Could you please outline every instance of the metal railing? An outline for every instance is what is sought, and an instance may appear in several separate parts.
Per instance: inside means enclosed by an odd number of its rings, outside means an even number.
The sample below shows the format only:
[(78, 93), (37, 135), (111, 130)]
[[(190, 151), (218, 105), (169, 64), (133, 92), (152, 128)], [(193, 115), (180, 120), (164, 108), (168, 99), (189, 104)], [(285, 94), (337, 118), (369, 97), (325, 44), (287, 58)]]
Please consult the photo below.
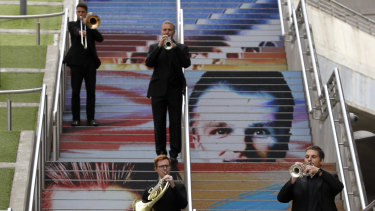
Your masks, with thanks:
[(12, 130), (12, 101), (10, 97), (12, 95), (17, 94), (21, 94), (32, 93), (41, 91), (42, 88), (34, 88), (30, 89), (14, 90), (6, 90), (0, 91), (0, 95), (8, 95), (7, 106), (7, 130), (10, 131)]
[[(335, 68), (331, 76), (326, 85), (324, 85), (325, 95), (330, 120), (338, 157), (338, 163), (341, 167), (340, 168), (342, 179), (345, 186), (345, 182), (351, 184), (350, 193), (345, 193), (345, 199), (348, 210), (357, 210), (356, 204), (349, 203), (349, 200), (346, 195), (349, 195), (353, 197), (359, 196), (360, 207), (364, 210), (367, 208), (366, 205), (367, 198), (361, 181), (363, 181), (359, 167), (359, 165), (356, 147), (353, 141), (351, 126), (350, 125), (348, 111), (346, 107), (345, 100), (342, 87), (338, 68)], [(353, 172), (354, 179), (345, 179), (343, 173), (345, 170)], [(330, 104), (332, 102), (338, 105), (336, 115), (335, 117), (332, 111), (336, 108)], [(341, 127), (343, 131), (337, 131), (335, 123), (336, 121)], [(348, 153), (343, 149), (339, 149), (339, 145), (348, 148)], [(340, 143), (337, 137), (337, 134), (340, 134), (342, 139)], [(341, 157), (349, 160), (346, 161), (342, 161)], [(353, 186), (352, 183), (355, 182), (357, 186)], [(353, 198), (350, 202), (354, 202)], [(342, 166), (342, 165), (346, 164), (343, 168)], [(349, 177), (351, 175), (348, 173)]]
[[(308, 20), (306, 7), (305, 0), (300, 0), (298, 5), (295, 7), (291, 4), (290, 0), (278, 0), (280, 7), (284, 6), (288, 7), (285, 9), (289, 14), (284, 15), (288, 18), (281, 17), (282, 27), (287, 27), (288, 35), (294, 38), (291, 40), (296, 40), (298, 49), (299, 57), (301, 65), (303, 81), (304, 85), (304, 89), (307, 101), (308, 112), (312, 113), (315, 108), (319, 106), (313, 106), (312, 102), (314, 99), (312, 92), (315, 89), (317, 97), (317, 100), (322, 93), (321, 88), (322, 87), (320, 78), (319, 77), (319, 70), (317, 66), (317, 61), (315, 55), (312, 33), (310, 29), (310, 25)], [(289, 25), (283, 22), (287, 19), (291, 24)], [(278, 10), (283, 11), (283, 9), (281, 8)], [(303, 38), (303, 41), (300, 39)]]
[(363, 31), (372, 35), (375, 35), (375, 21), (371, 19), (366, 17), (359, 13), (349, 8), (338, 2), (331, 0), (308, 0), (308, 4), (317, 8), (324, 12), (333, 16), (359, 29)]
[[(344, 184), (344, 202), (348, 210), (357, 210), (353, 198), (349, 199), (349, 195), (354, 197), (354, 194), (358, 194), (361, 208), (364, 210), (371, 209), (370, 206), (374, 206), (375, 202), (366, 207), (365, 204), (366, 199), (365, 198), (361, 182), (361, 177), (357, 161), (356, 150), (352, 140), (352, 133), (348, 119), (348, 115), (337, 67), (334, 71), (333, 75), (328, 83), (335, 83), (334, 94), (338, 95), (334, 99), (335, 103), (340, 103), (340, 108), (342, 112), (339, 119), (343, 122), (343, 130), (339, 131), (336, 130), (334, 116), (333, 116), (330, 93), (330, 89), (327, 89), (327, 85), (323, 85), (324, 93), (324, 97), (321, 91), (321, 81), (319, 77), (319, 71), (315, 57), (315, 51), (309, 23), (307, 17), (306, 6), (304, 0), (300, 0), (298, 6), (294, 9), (289, 0), (286, 2), (280, 2), (279, 5), (288, 6), (287, 10), (292, 12), (288, 19), (292, 22), (288, 29), (289, 29), (288, 35), (294, 35), (293, 39), (296, 39), (302, 69), (303, 79), (307, 101), (308, 110), (311, 114), (314, 108), (316, 111), (318, 107), (321, 112), (321, 114), (328, 113), (329, 116), (335, 143), (340, 175)], [(349, 148), (349, 154), (342, 156), (343, 151), (340, 147), (348, 144)], [(338, 135), (346, 137), (348, 143), (338, 142)], [(354, 178), (348, 179), (348, 183), (346, 182), (350, 175), (347, 171), (352, 171), (353, 168)], [(316, 96), (312, 95), (310, 90), (314, 87), (316, 88)], [(351, 168), (348, 164), (350, 156), (353, 163)], [(311, 102), (312, 101), (317, 102), (317, 106), (313, 108)], [(311, 68), (305, 68), (305, 64), (309, 64), (313, 64)], [(350, 182), (355, 178), (356, 186), (355, 186)], [(353, 193), (353, 189), (358, 188), (358, 193)], [(302, 45), (301, 37), (305, 39), (305, 43)], [(310, 71), (311, 75), (307, 74), (306, 69)], [(348, 191), (348, 186), (351, 192), (350, 194)], [(321, 120), (325, 115), (321, 115)], [(327, 111), (324, 111), (326, 105)], [(284, 21), (284, 17), (280, 20)]]
[(67, 28), (68, 20), (68, 9), (65, 9), (64, 15), (62, 34), (61, 42), (61, 46), (59, 52), (59, 58), (56, 83), (55, 90), (53, 105), (52, 117), (53, 131), (52, 156), (52, 160), (55, 161), (59, 158), (59, 141), (60, 135), (62, 131), (62, 125), (63, 113), (65, 98), (65, 93), (66, 67), (63, 63), (63, 59), (65, 55), (67, 49), (69, 45), (69, 41), (67, 40), (68, 34)]
[[(187, 190), (188, 204), (186, 210), (190, 211), (194, 210), (192, 208), (192, 198), (191, 175), (191, 168), (190, 147), (189, 124), (189, 108), (188, 101), (189, 103), (188, 96), (188, 88), (186, 85), (185, 92), (183, 99), (183, 118), (184, 132), (183, 130), (185, 145), (184, 161), (185, 185)], [(182, 44), (184, 44), (184, 31), (183, 27), (184, 23), (183, 18), (184, 17), (183, 13), (183, 9), (181, 9), (181, 5), (180, 0), (176, 0), (177, 18), (178, 41)], [(184, 72), (184, 67), (183, 70)]]
[(29, 89), (19, 90), (14, 90), (0, 91), (0, 94), (21, 94), (41, 91), (36, 130), (34, 141), (34, 148), (32, 156), (34, 160), (31, 160), (31, 173), (29, 181), (28, 192), (27, 191), (28, 196), (26, 200), (26, 206), (28, 211), (35, 210), (41, 210), (41, 193), (44, 183), (44, 164), (46, 160), (46, 147), (48, 132), (48, 128), (47, 121), (48, 123), (47, 106), (47, 99), (46, 90), (47, 88), (45, 84), (40, 88)]
[(64, 15), (64, 12), (60, 12), (58, 13), (45, 14), (39, 15), (0, 15), (0, 19), (26, 19), (35, 18), (37, 19), (36, 28), (36, 45), (40, 45), (40, 33), (41, 35), (40, 24), (39, 19), (42, 18), (52, 17)]
[(29, 181), (28, 192), (28, 196), (26, 200), (26, 210), (31, 211), (37, 210), (37, 211), (41, 210), (42, 204), (42, 190), (44, 187), (44, 165), (46, 161), (46, 144), (48, 140), (48, 127), (47, 102), (46, 85), (44, 84), (41, 92), (39, 109), (38, 113), (37, 126), (35, 135), (34, 148), (32, 156), (34, 158), (31, 162), (31, 175)]

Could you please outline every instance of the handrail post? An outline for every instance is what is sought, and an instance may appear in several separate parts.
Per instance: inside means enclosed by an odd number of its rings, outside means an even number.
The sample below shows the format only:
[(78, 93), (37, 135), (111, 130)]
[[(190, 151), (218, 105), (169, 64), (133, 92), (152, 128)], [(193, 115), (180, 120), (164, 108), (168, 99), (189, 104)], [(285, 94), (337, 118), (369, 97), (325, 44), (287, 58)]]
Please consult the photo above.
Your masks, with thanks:
[(39, 18), (37, 18), (36, 27), (36, 45), (38, 45), (39, 47), (40, 43), (40, 22)]
[(7, 108), (7, 117), (8, 121), (7, 122), (8, 124), (7, 125), (8, 131), (11, 131), (12, 129), (12, 110), (11, 105), (12, 107), (12, 102), (10, 98), (10, 95), (8, 95)]

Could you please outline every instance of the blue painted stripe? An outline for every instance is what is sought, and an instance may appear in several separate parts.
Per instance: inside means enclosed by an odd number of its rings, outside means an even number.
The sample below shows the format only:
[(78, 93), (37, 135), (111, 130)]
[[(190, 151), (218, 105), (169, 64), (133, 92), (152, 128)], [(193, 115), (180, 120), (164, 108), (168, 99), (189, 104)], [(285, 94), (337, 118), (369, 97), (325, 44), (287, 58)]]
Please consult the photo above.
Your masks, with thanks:
[[(176, 15), (175, 13), (167, 14), (129, 14), (111, 13), (107, 13), (103, 14), (99, 13), (95, 13), (100, 16), (101, 19), (140, 19), (144, 18), (157, 19), (166, 19), (164, 18), (172, 19), (176, 19)], [(205, 14), (194, 14), (195, 18), (209, 18), (209, 15)]]
[[(236, 0), (236, 2), (245, 3), (249, 3), (268, 4), (277, 3), (277, 0)], [(85, 0), (88, 4), (97, 3), (101, 3), (101, 4), (105, 3), (116, 2), (124, 2), (131, 3), (135, 1), (133, 0)], [(173, 0), (142, 0), (142, 2), (149, 2), (168, 3), (174, 3), (177, 1)], [(182, 3), (189, 2), (206, 2), (210, 0), (181, 0)], [(228, 2), (228, 0), (215, 0), (215, 2)]]
[(213, 19), (279, 19), (279, 14), (212, 14), (211, 17)]

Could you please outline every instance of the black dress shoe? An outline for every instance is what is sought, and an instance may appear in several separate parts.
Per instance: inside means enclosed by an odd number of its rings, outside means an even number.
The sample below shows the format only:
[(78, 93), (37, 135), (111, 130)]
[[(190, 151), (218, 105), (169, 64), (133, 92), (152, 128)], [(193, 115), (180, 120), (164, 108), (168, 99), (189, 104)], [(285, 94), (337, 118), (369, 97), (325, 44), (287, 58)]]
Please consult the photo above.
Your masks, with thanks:
[(171, 157), (170, 160), (171, 160), (171, 164), (172, 166), (176, 166), (178, 163), (178, 159), (175, 157)]
[(80, 121), (78, 120), (73, 120), (71, 124), (71, 126), (80, 126)]
[(89, 126), (99, 126), (99, 123), (94, 120), (89, 120), (88, 123)]

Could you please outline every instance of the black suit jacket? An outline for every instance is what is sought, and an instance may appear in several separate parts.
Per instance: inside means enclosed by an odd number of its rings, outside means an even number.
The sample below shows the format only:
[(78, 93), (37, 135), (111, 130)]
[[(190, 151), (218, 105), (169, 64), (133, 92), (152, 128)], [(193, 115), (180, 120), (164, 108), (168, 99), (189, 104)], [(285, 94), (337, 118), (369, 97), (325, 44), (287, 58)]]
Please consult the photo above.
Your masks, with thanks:
[(80, 27), (80, 22), (79, 20), (70, 22), (68, 24), (68, 29), (70, 33), (71, 39), (71, 46), (64, 59), (64, 62), (69, 66), (84, 66), (91, 63), (94, 63), (97, 70), (101, 63), (98, 57), (96, 49), (95, 41), (100, 42), (104, 41), (103, 37), (99, 31), (95, 29), (91, 29), (87, 28), (86, 31), (87, 45), (87, 49), (84, 48), (81, 43), (81, 36), (79, 35)]
[(186, 85), (186, 81), (183, 73), (182, 68), (186, 68), (190, 66), (191, 63), (190, 58), (189, 48), (185, 45), (177, 43), (175, 48), (170, 50), (166, 50), (162, 47), (159, 48), (157, 43), (150, 45), (148, 53), (146, 60), (146, 66), (155, 68), (154, 69), (148, 88), (147, 97), (154, 96), (163, 96), (166, 94), (168, 86), (170, 76), (172, 74), (177, 77), (171, 83), (178, 84), (181, 89), (182, 93)]
[[(174, 188), (168, 187), (163, 196), (156, 202), (152, 208), (156, 211), (179, 211), (187, 206), (188, 203), (187, 198), (187, 194), (186, 189), (184, 184), (182, 184), (175, 182), (175, 186)], [(146, 189), (143, 194), (142, 199), (143, 202), (149, 202), (148, 198), (149, 194), (148, 191), (151, 187), (147, 189)]]
[(292, 200), (292, 211), (304, 211), (308, 210), (308, 200), (317, 200), (320, 204), (324, 211), (337, 211), (336, 205), (334, 200), (336, 195), (341, 192), (343, 188), (343, 184), (338, 179), (337, 175), (333, 175), (323, 170), (322, 171), (322, 175), (315, 178), (313, 178), (318, 180), (317, 194), (315, 198), (308, 198), (308, 194), (307, 179), (305, 175), (303, 178), (297, 180), (293, 185), (290, 179), (282, 188), (279, 193), (277, 197), (278, 201), (285, 203), (287, 203)]

